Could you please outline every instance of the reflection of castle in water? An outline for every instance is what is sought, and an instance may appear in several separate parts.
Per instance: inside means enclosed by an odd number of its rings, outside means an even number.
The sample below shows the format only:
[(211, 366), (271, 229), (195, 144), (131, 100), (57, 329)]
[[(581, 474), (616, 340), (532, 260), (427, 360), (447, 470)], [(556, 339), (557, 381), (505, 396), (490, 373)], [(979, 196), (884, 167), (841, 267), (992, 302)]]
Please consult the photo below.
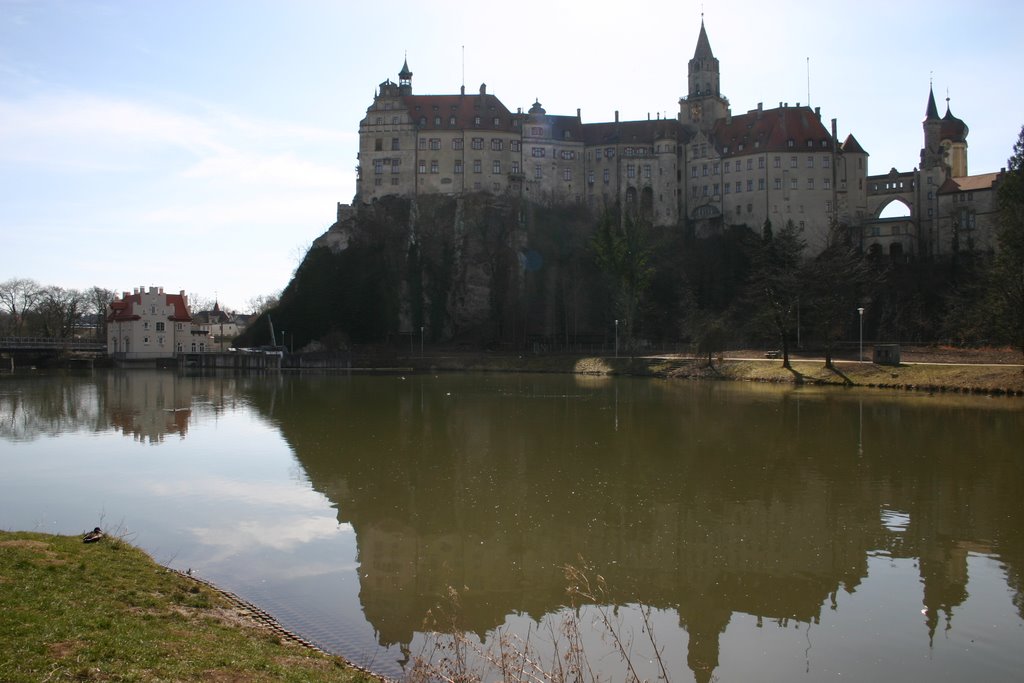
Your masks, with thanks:
[[(518, 611), (540, 618), (567, 603), (561, 566), (585, 558), (606, 578), (616, 601), (676, 610), (689, 636), (688, 663), (698, 680), (707, 680), (718, 664), (719, 637), (735, 612), (755, 615), (759, 620), (815, 622), (840, 590), (853, 591), (866, 575), (870, 553), (919, 558), (928, 637), (966, 598), (968, 551), (997, 555), (1006, 563), (1013, 588), (1020, 594), (1022, 481), (998, 456), (1024, 433), (1020, 411), (977, 411), (877, 398), (868, 408), (838, 394), (807, 398), (770, 392), (763, 400), (704, 385), (671, 386), (650, 381), (620, 384), (617, 403), (602, 389), (566, 390), (572, 380), (521, 378), (513, 397), (480, 388), (480, 379), (446, 377), (295, 384), (273, 411), (314, 486), (337, 504), (339, 521), (351, 523), (358, 536), (362, 605), (382, 644), (407, 644), (447, 585), (468, 587), (461, 602), (463, 627), (482, 634)], [(885, 510), (898, 510), (905, 523), (886, 522)]]

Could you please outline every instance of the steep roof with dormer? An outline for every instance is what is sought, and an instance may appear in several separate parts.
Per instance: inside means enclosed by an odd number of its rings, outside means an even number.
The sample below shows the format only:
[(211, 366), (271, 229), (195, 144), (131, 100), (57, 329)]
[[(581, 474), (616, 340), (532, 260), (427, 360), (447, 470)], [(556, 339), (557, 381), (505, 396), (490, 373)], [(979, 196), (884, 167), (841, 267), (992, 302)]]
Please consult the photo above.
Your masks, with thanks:
[(633, 121), (591, 123), (583, 125), (583, 136), (587, 145), (606, 145), (640, 143), (652, 143), (657, 140), (664, 139), (670, 139), (686, 142), (689, 138), (682, 124), (674, 119), (657, 119)]
[(422, 130), (469, 130), (474, 129), (513, 132), (520, 130), (513, 124), (513, 115), (508, 109), (496, 96), (488, 94), (457, 95), (405, 95), (403, 100), (413, 121)]
[(724, 157), (749, 154), (755, 152), (782, 152), (819, 151), (831, 148), (831, 135), (822, 123), (820, 117), (808, 107), (793, 107), (786, 106), (775, 109), (754, 110), (745, 114), (719, 119), (712, 130), (711, 138), (719, 153)]

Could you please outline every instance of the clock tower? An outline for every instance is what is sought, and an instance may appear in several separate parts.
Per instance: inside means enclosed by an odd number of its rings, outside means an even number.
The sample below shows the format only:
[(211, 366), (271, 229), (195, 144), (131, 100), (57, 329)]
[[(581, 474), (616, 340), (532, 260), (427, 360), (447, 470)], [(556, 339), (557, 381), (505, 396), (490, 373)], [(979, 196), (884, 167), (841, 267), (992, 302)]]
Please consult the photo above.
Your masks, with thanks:
[(680, 122), (694, 124), (699, 129), (706, 132), (710, 131), (717, 119), (727, 116), (729, 112), (728, 100), (721, 95), (719, 61), (713, 54), (702, 18), (697, 45), (693, 58), (689, 61), (688, 74), (688, 95), (680, 99)]

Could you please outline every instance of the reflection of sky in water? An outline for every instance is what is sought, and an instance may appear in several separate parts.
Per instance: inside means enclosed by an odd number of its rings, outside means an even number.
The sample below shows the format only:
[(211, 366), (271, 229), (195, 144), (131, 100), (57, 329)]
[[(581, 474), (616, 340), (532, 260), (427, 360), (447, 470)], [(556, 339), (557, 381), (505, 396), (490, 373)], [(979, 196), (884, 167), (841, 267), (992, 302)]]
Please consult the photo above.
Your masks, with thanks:
[(355, 537), (349, 524), (340, 525), (329, 500), (312, 490), (279, 432), (242, 405), (237, 411), (194, 411), (186, 438), (171, 437), (158, 442), (143, 442), (118, 432), (77, 430), (55, 437), (44, 436), (18, 444), (16, 449), (0, 440), (0, 527), (74, 535), (99, 524), (145, 548), (157, 561), (179, 569), (191, 568), (196, 574), (273, 610), (285, 624), (304, 627), (315, 610), (326, 623), (345, 622), (331, 632), (344, 631), (347, 647), (362, 651), (375, 648), (372, 631), (363, 619), (358, 599)]

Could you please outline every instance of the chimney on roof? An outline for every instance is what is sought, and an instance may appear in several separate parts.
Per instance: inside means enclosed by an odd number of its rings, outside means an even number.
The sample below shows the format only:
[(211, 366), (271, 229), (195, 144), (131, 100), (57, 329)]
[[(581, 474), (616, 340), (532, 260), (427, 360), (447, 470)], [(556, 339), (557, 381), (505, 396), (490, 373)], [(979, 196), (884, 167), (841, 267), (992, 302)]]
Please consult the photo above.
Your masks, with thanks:
[(797, 101), (796, 106), (798, 109), (801, 105), (801, 103), (799, 102), (798, 103)]
[(815, 115), (820, 119), (820, 106), (818, 106), (814, 108)]
[(460, 93), (461, 95), (465, 95), (465, 85), (463, 84), (460, 88)]
[(578, 120), (582, 119), (581, 118), (581, 109), (579, 108), (577, 108), (577, 113), (576, 115)]
[(486, 84), (482, 83), (480, 87), (480, 95), (482, 96), (486, 95)]
[(617, 110), (616, 109), (615, 114), (614, 120), (617, 124), (619, 121), (619, 111)]
[(160, 294), (164, 294), (164, 290), (162, 286), (161, 286), (159, 287), (158, 288), (158, 293)]
[(185, 296), (185, 290), (179, 290), (179, 295), (181, 296)]

